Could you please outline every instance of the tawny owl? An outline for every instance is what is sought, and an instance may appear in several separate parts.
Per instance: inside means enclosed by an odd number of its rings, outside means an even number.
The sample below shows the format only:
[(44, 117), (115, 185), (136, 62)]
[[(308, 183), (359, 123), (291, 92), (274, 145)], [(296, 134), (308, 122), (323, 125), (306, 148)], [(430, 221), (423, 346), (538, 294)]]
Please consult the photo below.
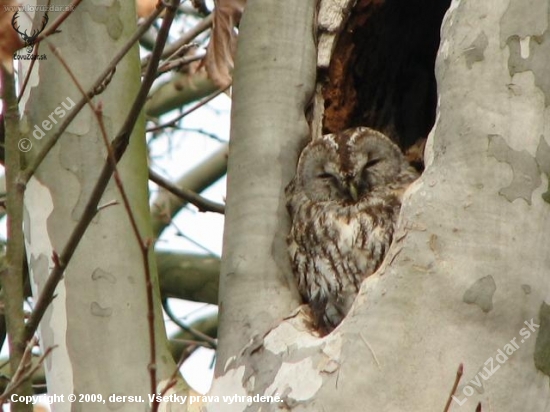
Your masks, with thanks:
[(336, 134), (325, 135), (320, 139), (312, 141), (305, 147), (300, 156), (295, 177), (286, 188), (287, 205), (292, 221), (291, 231), (288, 237), (289, 253), (294, 274), (302, 298), (311, 308), (314, 318), (314, 326), (323, 333), (331, 332), (348, 312), (356, 296), (363, 279), (375, 272), (383, 260), (392, 240), (404, 190), (418, 177), (416, 170), (410, 166), (397, 146), (383, 134), (365, 127), (358, 127)]

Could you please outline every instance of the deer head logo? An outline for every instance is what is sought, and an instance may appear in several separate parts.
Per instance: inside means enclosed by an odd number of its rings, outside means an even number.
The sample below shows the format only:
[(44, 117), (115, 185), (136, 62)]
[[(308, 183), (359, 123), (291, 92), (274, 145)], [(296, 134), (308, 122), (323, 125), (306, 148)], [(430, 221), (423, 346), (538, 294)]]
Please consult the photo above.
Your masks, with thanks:
[(17, 20), (19, 16), (19, 10), (14, 15), (12, 19), (12, 25), (14, 29), (21, 37), (24, 42), (27, 49), (27, 53), (31, 53), (33, 48), (34, 43), (39, 34), (44, 30), (47, 24), (49, 19), (46, 11), (42, 18), (42, 26), (40, 29), (36, 29), (32, 30), (31, 35), (27, 34), (27, 29), (23, 32), (19, 30), (20, 28)]

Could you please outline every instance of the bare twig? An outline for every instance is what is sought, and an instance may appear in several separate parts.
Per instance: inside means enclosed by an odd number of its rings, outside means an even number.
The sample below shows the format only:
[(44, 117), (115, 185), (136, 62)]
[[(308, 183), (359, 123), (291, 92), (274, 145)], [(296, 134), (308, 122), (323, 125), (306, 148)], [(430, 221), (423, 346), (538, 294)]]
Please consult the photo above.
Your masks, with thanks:
[(171, 223), (171, 227), (172, 225), (176, 230), (176, 235), (181, 237), (185, 239), (197, 247), (201, 249), (213, 257), (219, 258), (219, 256), (211, 250), (205, 246), (196, 241), (189, 236), (188, 236), (179, 229), (176, 225), (172, 219)]
[(164, 310), (172, 322), (174, 322), (177, 326), (186, 331), (190, 333), (199, 339), (209, 344), (212, 349), (217, 349), (217, 340), (203, 333), (198, 330), (187, 325), (180, 320), (172, 311), (167, 301), (167, 299), (163, 299), (162, 303)]
[(212, 348), (211, 344), (208, 343), (203, 341), (184, 339), (172, 338), (171, 342), (183, 343), (182, 344), (193, 346), (202, 347), (209, 349), (213, 349)]
[(184, 66), (191, 63), (202, 59), (206, 56), (204, 52), (191, 56), (184, 56), (180, 58), (170, 61), (165, 62), (160, 68), (159, 66), (158, 75), (159, 75), (164, 73)]
[(208, 211), (217, 213), (224, 214), (225, 210), (225, 206), (216, 202), (211, 201), (190, 190), (178, 187), (171, 183), (149, 168), (149, 179), (158, 185), (162, 187), (181, 199), (193, 204), (202, 212)]
[(221, 143), (226, 143), (226, 141), (222, 139), (219, 138), (217, 134), (209, 132), (208, 131), (201, 128), (194, 128), (180, 127), (177, 129), (186, 132), (191, 132), (199, 134), (204, 136)]
[(185, 349), (181, 354), (180, 358), (175, 368), (166, 385), (161, 392), (160, 395), (162, 397), (167, 393), (169, 389), (173, 387), (177, 382), (177, 377), (180, 369), (183, 363), (188, 357), (196, 348), (196, 345), (191, 345)]
[[(161, 58), (169, 60), (175, 55), (177, 57), (179, 54), (180, 48), (186, 47), (186, 45), (194, 39), (200, 34), (211, 27), (213, 19), (212, 14), (207, 17), (203, 19), (194, 27), (188, 31), (179, 39), (167, 47), (163, 52)], [(142, 59), (141, 63), (142, 67), (146, 67), (152, 55), (148, 55)]]
[(32, 354), (31, 350), (34, 345), (34, 340), (31, 340), (28, 347), (30, 347), (28, 352), (28, 356), (23, 359), (25, 363), (22, 362), (21, 372), (16, 377), (15, 374), (11, 381), (4, 391), (0, 396), (0, 405), (6, 402), (7, 400), (14, 391), (24, 383), (28, 381), (42, 366), (44, 361), (57, 346), (47, 348), (43, 355), (39, 359), (35, 366), (30, 369), (26, 374), (24, 374), (26, 370), (30, 368), (30, 365)]
[(461, 363), (458, 368), (453, 386), (447, 402), (444, 409), (444, 412), (448, 412), (450, 409), (451, 404), (453, 395), (455, 394), (460, 381), (463, 374), (463, 370), (464, 368), (463, 363)]
[(58, 31), (57, 28), (64, 22), (83, 0), (73, 0), (70, 5), (68, 5), (66, 10), (59, 15), (53, 23), (38, 36), (35, 42), (39, 42)]
[(185, 111), (181, 114), (175, 118), (166, 123), (150, 128), (145, 131), (149, 132), (153, 132), (161, 130), (168, 127), (177, 127), (177, 122), (186, 116), (198, 109), (202, 107), (227, 90), (229, 86), (227, 88), (219, 90), (211, 95), (203, 99), (189, 109)]
[[(179, 187), (185, 187), (197, 193), (201, 192), (225, 175), (227, 168), (227, 152), (228, 146), (225, 142), (210, 156), (191, 170), (179, 177), (176, 184)], [(177, 198), (167, 191), (160, 191), (151, 204), (151, 210), (153, 230), (154, 236), (158, 238), (162, 232), (173, 221), (169, 218), (175, 216), (187, 203)]]
[(37, 337), (33, 337), (26, 346), (23, 356), (19, 365), (12, 377), (11, 381), (14, 387), (17, 383), (21, 382), (24, 375), (25, 375), (31, 364), (32, 351), (33, 347), (37, 345), (38, 341)]
[[(179, 0), (171, 0), (168, 7), (158, 34), (157, 41), (153, 50), (139, 93), (121, 130), (113, 142), (113, 146), (116, 162), (120, 159), (121, 154), (116, 153), (121, 149), (125, 150), (128, 143), (130, 134), (147, 98), (148, 93), (156, 76), (156, 73), (161, 55), (167, 40), (170, 28), (177, 11)], [(146, 259), (148, 250), (152, 243), (152, 240), (143, 244), (144, 269), (145, 274), (147, 302), (148, 311), (147, 316), (149, 328), (150, 348), (150, 361), (149, 368), (151, 388), (150, 387), (151, 394), (156, 393), (156, 378), (157, 374), (156, 357), (156, 347), (154, 317), (154, 302), (153, 283), (148, 263)], [(155, 397), (152, 403), (152, 412), (158, 411), (159, 405), (158, 399)]]

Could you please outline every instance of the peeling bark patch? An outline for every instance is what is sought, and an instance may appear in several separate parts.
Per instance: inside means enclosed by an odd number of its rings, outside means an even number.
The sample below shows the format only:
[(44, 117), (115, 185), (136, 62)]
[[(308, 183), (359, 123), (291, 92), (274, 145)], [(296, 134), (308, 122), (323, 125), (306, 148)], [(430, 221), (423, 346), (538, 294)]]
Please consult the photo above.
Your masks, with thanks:
[(105, 24), (109, 36), (114, 40), (119, 39), (123, 31), (123, 26), (122, 22), (118, 16), (120, 15), (120, 5), (119, 1), (114, 1), (111, 6), (100, 5), (96, 4), (87, 9), (94, 22), (102, 24)]
[[(43, 254), (41, 254), (36, 257), (31, 254), (29, 264), (29, 269), (36, 273), (40, 273), (49, 274), (49, 260), (47, 256)], [(32, 278), (36, 283), (33, 289), (33, 294), (42, 290), (47, 279), (47, 276), (33, 276)]]
[(516, 35), (510, 37), (506, 40), (509, 50), (508, 67), (510, 76), (513, 77), (515, 74), (529, 71), (533, 73), (535, 85), (544, 93), (545, 99), (545, 106), (550, 106), (550, 76), (548, 76), (547, 63), (547, 56), (550, 55), (550, 33), (547, 29), (542, 35), (537, 35), (530, 37), (527, 51), (526, 45), (522, 45), (522, 38)]
[(30, 224), (27, 222), (30, 222), (30, 214), (28, 208), (27, 208), (25, 203), (24, 202), (23, 209), (23, 230), (25, 241), (26, 243), (31, 244), (33, 240), (31, 237), (32, 230), (31, 232), (30, 228)]
[[(531, 0), (510, 0), (507, 8), (500, 21), (500, 33), (501, 45), (503, 46), (510, 37), (514, 35), (523, 38), (534, 35), (541, 35), (548, 29), (548, 2), (538, 2), (535, 6)], [(532, 11), (536, 8), (536, 12)]]
[(314, 366), (311, 358), (306, 358), (299, 362), (293, 363), (284, 363), (281, 367), (275, 378), (272, 385), (266, 389), (265, 393), (283, 393), (288, 389), (292, 389), (287, 393), (287, 397), (296, 401), (306, 401), (312, 399), (322, 385), (323, 380)]
[[(101, 151), (96, 149), (102, 144), (99, 134), (94, 134), (86, 137), (76, 136), (66, 140), (60, 149), (60, 161), (63, 167), (68, 171), (74, 174), (81, 186), (78, 200), (71, 213), (71, 217), (75, 222), (79, 220), (83, 212), (87, 202), (99, 176), (100, 170), (95, 165), (103, 163), (104, 156)], [(99, 212), (94, 219), (96, 223), (102, 215)], [(106, 122), (106, 129), (111, 130), (110, 125)], [(94, 170), (93, 174), (84, 172)]]
[(98, 280), (102, 279), (112, 284), (116, 284), (116, 280), (115, 276), (108, 272), (106, 272), (99, 268), (97, 268), (92, 274), (92, 280)]
[[(278, 356), (267, 351), (265, 351), (259, 356), (252, 354), (246, 354), (241, 358), (246, 366), (245, 372), (242, 379), (243, 386), (249, 391), (248, 395), (260, 394), (271, 395), (271, 393), (263, 392), (264, 388), (272, 383), (280, 369), (283, 362), (281, 356)], [(260, 362), (264, 366), (261, 368), (256, 368)]]
[(492, 301), (494, 293), (496, 290), (496, 284), (492, 276), (487, 276), (478, 280), (464, 293), (463, 300), (465, 303), (478, 305), (482, 311), (486, 313), (493, 309), (493, 305)]
[(102, 317), (109, 317), (111, 316), (113, 311), (110, 307), (106, 308), (102, 308), (97, 302), (92, 302), (90, 307), (92, 315)]
[(488, 45), (488, 41), (487, 37), (484, 32), (481, 32), (464, 53), (465, 58), (468, 69), (471, 69), (474, 63), (478, 62), (483, 61), (484, 57), (484, 53)]
[(303, 332), (301, 332), (289, 322), (282, 322), (277, 328), (280, 333), (270, 333), (264, 340), (264, 345), (265, 349), (277, 355), (281, 355), (287, 352), (290, 347), (298, 347), (303, 349), (312, 348), (317, 348), (319, 345), (320, 339), (309, 334), (304, 336)]
[(545, 202), (550, 203), (550, 147), (543, 136), (541, 136), (540, 139), (536, 154), (536, 161), (540, 169), (547, 177), (548, 183), (548, 187), (546, 192), (542, 194), (542, 197)]
[[(239, 396), (247, 396), (248, 394), (241, 384), (245, 370), (245, 366), (240, 366), (240, 367), (226, 371), (224, 375), (220, 376), (214, 380), (210, 393), (223, 399), (223, 396), (227, 396), (232, 397), (236, 395)], [(244, 410), (244, 405), (239, 402), (235, 402), (229, 405), (224, 405), (224, 411), (231, 412), (236, 412)], [(219, 404), (210, 404), (211, 408), (207, 408), (208, 411), (219, 409)]]
[(539, 322), (540, 328), (539, 328), (535, 345), (534, 358), (535, 367), (545, 374), (550, 376), (550, 306), (544, 302), (543, 302), (539, 311)]
[(503, 196), (511, 202), (519, 198), (523, 199), (530, 205), (533, 191), (541, 184), (540, 172), (536, 160), (526, 151), (516, 151), (509, 147), (504, 139), (499, 135), (488, 135), (489, 141), (488, 154), (500, 162), (508, 163), (512, 169), (513, 174), (513, 178), (510, 185), (500, 190), (499, 194)]

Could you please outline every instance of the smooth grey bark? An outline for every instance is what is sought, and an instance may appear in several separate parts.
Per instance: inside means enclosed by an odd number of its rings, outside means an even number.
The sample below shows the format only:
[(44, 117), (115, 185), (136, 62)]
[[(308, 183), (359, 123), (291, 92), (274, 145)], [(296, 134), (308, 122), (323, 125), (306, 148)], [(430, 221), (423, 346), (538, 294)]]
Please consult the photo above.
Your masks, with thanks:
[[(253, 305), (262, 285), (250, 280), (263, 275), (261, 254), (233, 256), (234, 243), (243, 243), (241, 230), (237, 235), (234, 219), (259, 221), (260, 208), (232, 210), (234, 200), (228, 202), (228, 227), (223, 266), (221, 351), (213, 393), (281, 395), (282, 403), (233, 405), (234, 410), (246, 410), (353, 411), (443, 411), (461, 363), (465, 371), (450, 410), (474, 411), (480, 402), (483, 410), (548, 412), (549, 338), (548, 280), (550, 232), (550, 205), (547, 201), (550, 160), (548, 101), (548, 1), (532, 0), (527, 7), (521, 0), (454, 1), (443, 23), (441, 44), (436, 67), (439, 91), (438, 116), (426, 147), (426, 170), (405, 196), (396, 238), (380, 270), (365, 281), (350, 314), (334, 332), (322, 339), (315, 337), (301, 316), (291, 317), (243, 347), (237, 347), (261, 328), (264, 313)], [(242, 183), (247, 190), (231, 182), (229, 196), (254, 204), (263, 185), (253, 180)], [(241, 104), (235, 94), (234, 122), (255, 119), (255, 110)], [(245, 305), (239, 286), (249, 291), (251, 282), (256, 289)], [(229, 338), (229, 325), (236, 327), (235, 336)], [(271, 17), (276, 12), (264, 7), (265, 15)], [(212, 403), (208, 411), (224, 410)], [(233, 347), (233, 359), (226, 349), (230, 343)], [(244, 180), (246, 173), (234, 174)], [(279, 291), (284, 300), (287, 291)], [(248, 228), (250, 238), (255, 230)]]
[(315, 76), (315, 51), (313, 21), (315, 1), (249, 0), (239, 27), (239, 39), (234, 77), (231, 133), (228, 170), (227, 199), (219, 299), (220, 313), (219, 345), (216, 374), (222, 375), (227, 362), (253, 337), (260, 337), (297, 306), (299, 300), (291, 279), (285, 239), (288, 229), (283, 189), (293, 176), (300, 144), (305, 142), (310, 133), (304, 112), (313, 88)]

